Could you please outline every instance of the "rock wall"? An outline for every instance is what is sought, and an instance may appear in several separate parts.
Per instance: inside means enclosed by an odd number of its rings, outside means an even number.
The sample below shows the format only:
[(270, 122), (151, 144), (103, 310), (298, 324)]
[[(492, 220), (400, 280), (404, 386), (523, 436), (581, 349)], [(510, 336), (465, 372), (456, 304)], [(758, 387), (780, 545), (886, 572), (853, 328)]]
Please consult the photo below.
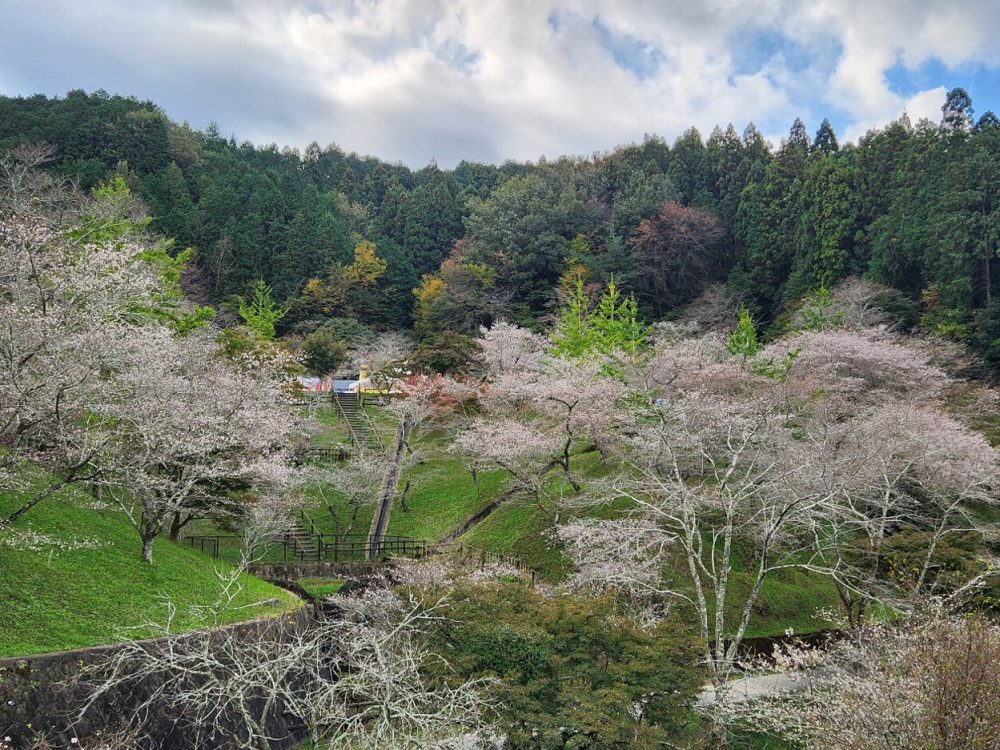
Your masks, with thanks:
[(303, 578), (323, 578), (366, 579), (378, 572), (389, 569), (389, 564), (381, 561), (368, 562), (336, 563), (330, 562), (254, 564), (248, 566), (248, 572), (256, 577), (271, 581), (293, 581)]
[[(77, 713), (89, 694), (90, 688), (81, 679), (88, 667), (99, 664), (122, 646), (112, 645), (48, 654), (0, 660), (0, 750), (26, 750), (45, 742), (44, 747), (81, 747), (85, 750), (93, 745), (88, 739), (98, 737), (117, 725), (133, 712), (133, 708), (151, 686), (126, 687), (103, 696), (81, 721), (76, 720)], [(136, 742), (136, 748), (157, 748), (163, 750), (193, 750), (195, 746), (188, 730), (166, 710), (152, 717), (148, 734)], [(233, 631), (241, 637), (253, 638), (270, 628), (304, 629), (309, 627), (312, 618), (309, 610), (304, 608), (292, 613), (274, 618), (234, 624), (218, 629), (220, 634), (231, 635)], [(276, 748), (295, 748), (303, 739), (302, 727), (280, 711), (276, 711), (271, 736), (284, 739), (272, 744)], [(233, 746), (224, 737), (212, 748), (225, 748)], [(198, 750), (207, 750), (203, 744)]]

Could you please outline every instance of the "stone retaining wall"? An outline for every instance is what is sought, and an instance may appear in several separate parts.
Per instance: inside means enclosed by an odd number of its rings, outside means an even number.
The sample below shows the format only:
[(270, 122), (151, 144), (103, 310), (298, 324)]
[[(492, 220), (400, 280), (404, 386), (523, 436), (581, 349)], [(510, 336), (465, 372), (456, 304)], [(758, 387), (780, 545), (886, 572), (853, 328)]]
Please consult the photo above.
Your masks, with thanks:
[(248, 565), (248, 572), (256, 577), (271, 581), (293, 581), (303, 578), (332, 578), (355, 579), (369, 578), (376, 573), (387, 569), (387, 563), (380, 561), (371, 562), (340, 563), (328, 562), (262, 563)]
[[(42, 737), (54, 747), (88, 747), (81, 739), (95, 736), (120, 722), (123, 716), (128, 716), (141, 689), (123, 688), (120, 692), (106, 695), (92, 707), (83, 721), (74, 724), (75, 716), (89, 691), (78, 679), (88, 666), (98, 664), (122, 646), (110, 645), (48, 654), (0, 659), (0, 748), (20, 750), (32, 747)], [(152, 717), (150, 734), (157, 741), (140, 747), (156, 747), (165, 750), (187, 750), (194, 747), (192, 740), (173, 716), (164, 714)], [(305, 629), (309, 627), (311, 616), (307, 607), (282, 616), (224, 626), (219, 632), (234, 631), (251, 639), (267, 628)], [(296, 747), (302, 741), (302, 728), (289, 723), (279, 710), (274, 726), (270, 727), (272, 736), (287, 738), (272, 745), (276, 748)], [(225, 740), (220, 740), (219, 748), (226, 747)]]

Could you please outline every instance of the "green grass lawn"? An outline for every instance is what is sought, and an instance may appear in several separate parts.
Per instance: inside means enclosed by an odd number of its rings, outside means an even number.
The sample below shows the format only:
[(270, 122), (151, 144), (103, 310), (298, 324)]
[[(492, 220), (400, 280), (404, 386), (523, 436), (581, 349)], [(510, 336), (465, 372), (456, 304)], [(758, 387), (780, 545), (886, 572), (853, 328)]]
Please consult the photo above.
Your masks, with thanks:
[[(554, 511), (522, 498), (512, 498), (462, 537), (461, 541), (499, 553), (513, 555), (521, 559), (544, 579), (553, 582), (564, 580), (573, 571), (573, 564), (558, 546), (552, 536)], [(571, 456), (571, 468), (575, 476), (585, 480), (593, 480), (606, 475), (609, 469), (595, 450)], [(573, 489), (559, 468), (550, 473), (545, 492), (551, 500), (573, 496)], [(611, 516), (623, 509), (626, 504), (620, 503), (613, 506), (596, 508), (586, 514), (594, 516)], [(568, 513), (563, 509), (561, 516), (566, 519)]]
[[(143, 623), (164, 620), (168, 598), (178, 608), (172, 627), (179, 632), (201, 625), (188, 609), (193, 605), (209, 605), (217, 599), (219, 587), (216, 571), (224, 564), (163, 538), (156, 541), (153, 565), (141, 563), (139, 537), (119, 511), (93, 507), (95, 500), (81, 489), (68, 489), (42, 502), (16, 523), (15, 533), (32, 532), (59, 541), (86, 540), (89, 548), (65, 549), (45, 543), (30, 551), (10, 545), (11, 533), (0, 535), (0, 657), (35, 654), (110, 643), (151, 634)], [(281, 614), (302, 606), (302, 602), (286, 591), (252, 577), (243, 576), (244, 589), (223, 619), (228, 622)], [(0, 494), (0, 513), (8, 513), (23, 503), (23, 493)], [(38, 485), (47, 479), (40, 473), (34, 479)]]
[[(478, 494), (463, 460), (448, 451), (450, 436), (440, 432), (424, 436), (415, 446), (423, 461), (404, 473), (402, 485), (411, 482), (405, 510), (397, 499), (387, 533), (433, 541), (443, 538), (509, 487), (509, 478), (500, 470), (481, 473)], [(554, 509), (520, 498), (511, 498), (461, 537), (460, 542), (517, 557), (535, 570), (544, 581), (560, 582), (573, 572), (573, 564), (552, 539)], [(789, 627), (802, 634), (822, 629), (827, 625), (814, 616), (820, 608), (837, 609), (836, 592), (827, 579), (788, 569), (768, 580), (753, 615), (748, 637), (780, 635)], [(573, 473), (585, 481), (602, 477), (614, 468), (603, 462), (598, 452), (590, 451), (572, 456)], [(315, 526), (326, 533), (334, 533), (334, 522), (322, 499), (314, 495), (307, 503), (307, 513)], [(551, 500), (572, 495), (572, 488), (557, 468), (550, 473), (545, 490)], [(336, 440), (340, 419), (331, 411), (319, 413), (324, 428), (313, 440), (330, 443)], [(627, 510), (629, 501), (623, 500), (585, 511), (591, 517), (613, 517)], [(352, 532), (367, 535), (374, 508), (369, 506), (358, 514)], [(372, 417), (386, 437), (391, 437), (391, 421), (376, 407), (369, 406)], [(732, 583), (735, 601), (746, 577), (739, 559)], [(343, 518), (343, 509), (333, 494), (333, 502)], [(269, 552), (268, 559), (280, 556), (280, 549)], [(567, 512), (564, 508), (559, 517), (566, 519)], [(212, 533), (210, 528), (200, 532)]]
[(573, 563), (554, 542), (551, 534), (553, 527), (551, 515), (536, 505), (513, 501), (502, 506), (463, 536), (460, 541), (478, 547), (502, 554), (515, 556), (537, 572), (542, 579), (553, 582), (564, 580), (573, 570)]
[[(460, 460), (445, 453), (429, 452), (423, 462), (404, 474), (401, 487), (410, 482), (411, 487), (406, 499), (406, 507), (397, 499), (394, 505), (387, 533), (391, 535), (408, 536), (435, 542), (444, 537), (474, 513), (487, 504), (503, 489), (505, 478), (501, 471), (485, 472), (479, 476), (479, 487), (481, 495), (477, 495), (471, 476)], [(314, 495), (306, 511), (317, 528), (326, 533), (334, 533), (333, 518), (322, 501)], [(368, 534), (375, 507), (369, 506), (360, 510), (351, 533)], [(344, 515), (343, 506), (333, 497), (335, 507)], [(379, 488), (373, 487), (373, 496)]]
[(321, 427), (320, 431), (310, 439), (310, 446), (318, 448), (332, 447), (344, 444), (351, 444), (350, 434), (339, 414), (328, 401), (325, 395), (322, 400), (318, 401), (318, 406), (311, 410), (317, 422)]
[(322, 578), (304, 578), (297, 581), (298, 585), (302, 587), (311, 598), (318, 599), (338, 593), (345, 583), (343, 580)]

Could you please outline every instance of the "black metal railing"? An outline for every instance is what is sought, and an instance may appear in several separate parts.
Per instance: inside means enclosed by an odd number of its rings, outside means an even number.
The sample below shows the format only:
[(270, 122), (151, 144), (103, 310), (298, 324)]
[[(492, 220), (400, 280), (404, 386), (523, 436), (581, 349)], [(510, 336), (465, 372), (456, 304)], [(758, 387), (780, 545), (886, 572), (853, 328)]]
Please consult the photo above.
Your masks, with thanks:
[[(274, 562), (360, 562), (368, 560), (383, 560), (393, 557), (404, 557), (418, 559), (426, 555), (429, 545), (423, 540), (402, 536), (387, 536), (381, 539), (367, 535), (340, 535), (300, 531), (287, 533), (263, 552), (262, 560)], [(227, 550), (232, 550), (235, 556), (238, 552), (240, 538), (235, 535), (184, 536), (184, 542), (192, 548), (218, 559)]]
[(337, 462), (346, 460), (352, 456), (352, 448), (346, 444), (326, 447), (309, 447), (295, 450), (293, 456), (293, 460), (300, 465), (307, 462)]
[[(502, 554), (460, 542), (432, 545), (423, 540), (405, 536), (388, 535), (381, 539), (370, 535), (354, 534), (339, 535), (302, 530), (289, 532), (265, 550), (260, 562), (314, 562), (357, 563), (394, 558), (420, 559), (430, 555), (448, 556), (459, 566), (481, 570), (491, 565), (504, 565), (513, 569), (520, 579), (535, 585), (537, 572), (515, 556)], [(233, 559), (239, 556), (240, 537), (236, 535), (201, 535), (184, 537), (184, 542), (194, 549), (218, 559), (230, 550)], [(315, 529), (306, 516), (307, 528)]]

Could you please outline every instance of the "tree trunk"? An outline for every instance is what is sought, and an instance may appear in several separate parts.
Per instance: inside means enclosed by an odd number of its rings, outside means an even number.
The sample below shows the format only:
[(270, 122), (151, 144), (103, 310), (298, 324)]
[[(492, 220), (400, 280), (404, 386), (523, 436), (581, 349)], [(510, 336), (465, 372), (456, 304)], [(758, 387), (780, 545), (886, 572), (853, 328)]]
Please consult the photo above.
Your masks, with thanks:
[(156, 538), (163, 530), (165, 518), (164, 516), (151, 513), (144, 513), (137, 527), (142, 541), (142, 558), (143, 562), (151, 564), (153, 555), (153, 546)]
[(410, 512), (407, 500), (408, 500), (408, 494), (410, 489), (411, 483), (408, 479), (400, 496), (401, 508), (405, 514)]
[(5, 518), (0, 518), (0, 531), (4, 530), (37, 505), (63, 488), (77, 481), (86, 479), (77, 475), (82, 467), (78, 465), (71, 468), (62, 479), (50, 485), (43, 491), (35, 495), (29, 500)]
[(985, 271), (986, 293), (986, 306), (989, 307), (991, 300), (991, 271), (990, 256), (987, 254), (984, 260), (985, 262)]
[(172, 541), (178, 541), (179, 535), (181, 530), (186, 523), (186, 521), (182, 521), (182, 515), (180, 511), (175, 511), (173, 515), (169, 532), (169, 539)]

